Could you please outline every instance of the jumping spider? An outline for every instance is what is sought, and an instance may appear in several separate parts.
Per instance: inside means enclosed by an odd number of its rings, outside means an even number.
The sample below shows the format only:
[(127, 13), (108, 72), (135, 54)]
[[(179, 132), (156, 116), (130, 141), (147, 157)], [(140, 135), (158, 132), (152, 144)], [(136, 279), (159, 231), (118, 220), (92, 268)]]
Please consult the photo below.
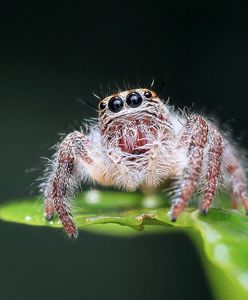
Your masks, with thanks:
[(43, 186), (46, 219), (50, 220), (56, 213), (59, 217), (68, 236), (75, 239), (78, 235), (78, 231), (71, 214), (70, 201), (76, 186), (82, 181), (91, 181), (106, 186), (111, 186), (130, 191), (140, 189), (145, 192), (153, 192), (168, 179), (172, 180), (173, 199), (170, 214), (171, 221), (175, 221), (187, 205), (194, 192), (202, 192), (202, 198), (200, 206), (200, 213), (207, 214), (220, 183), (230, 192), (233, 206), (237, 206), (237, 201), (241, 200), (246, 211), (248, 211), (248, 198), (245, 185), (246, 177), (239, 153), (223, 135), (219, 129), (210, 121), (198, 114), (187, 114), (180, 111), (175, 111), (168, 103), (164, 103), (154, 92), (147, 89), (140, 88), (120, 92), (105, 98), (99, 104), (99, 122), (90, 126), (87, 134), (77, 131), (68, 134), (57, 147), (47, 179)]

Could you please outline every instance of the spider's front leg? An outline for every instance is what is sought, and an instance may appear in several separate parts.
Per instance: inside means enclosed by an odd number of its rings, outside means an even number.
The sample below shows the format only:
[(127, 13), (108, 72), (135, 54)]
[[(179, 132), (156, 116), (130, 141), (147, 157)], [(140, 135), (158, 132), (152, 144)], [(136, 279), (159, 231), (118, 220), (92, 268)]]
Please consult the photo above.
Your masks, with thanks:
[(172, 221), (176, 221), (177, 218), (187, 205), (191, 197), (197, 186), (198, 181), (201, 170), (204, 153), (204, 149), (207, 141), (208, 131), (209, 130), (207, 122), (199, 115), (195, 115), (188, 120), (185, 129), (186, 133), (184, 135), (183, 142), (185, 137), (185, 136), (189, 135), (189, 144), (187, 152), (187, 162), (186, 166), (183, 170), (183, 173), (179, 181), (179, 185), (177, 189), (176, 198), (172, 207), (171, 206), (170, 216)]
[(45, 214), (47, 219), (51, 219), (55, 213), (57, 213), (61, 221), (68, 236), (72, 238), (77, 238), (78, 232), (76, 225), (73, 221), (71, 211), (70, 212), (68, 197), (75, 187), (75, 185), (78, 181), (76, 177), (76, 169), (80, 160), (88, 164), (92, 163), (92, 158), (88, 155), (87, 146), (89, 142), (86, 136), (79, 132), (76, 131), (66, 136), (59, 146), (53, 164), (52, 170), (48, 178), (47, 183), (44, 188)]
[(216, 193), (218, 184), (218, 180), (221, 172), (221, 165), (223, 153), (224, 146), (223, 143), (223, 139), (221, 135), (217, 130), (213, 129), (211, 131), (211, 136), (212, 136), (210, 145), (209, 146), (207, 156), (206, 185), (203, 198), (201, 203), (200, 210), (203, 215), (207, 214), (208, 210), (210, 207)]

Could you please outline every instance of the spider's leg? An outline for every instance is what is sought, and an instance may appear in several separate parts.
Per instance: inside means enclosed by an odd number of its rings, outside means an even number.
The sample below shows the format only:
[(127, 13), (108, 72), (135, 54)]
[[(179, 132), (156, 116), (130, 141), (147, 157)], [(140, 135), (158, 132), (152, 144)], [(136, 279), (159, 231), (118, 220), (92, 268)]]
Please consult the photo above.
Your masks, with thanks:
[(221, 169), (221, 165), (223, 150), (223, 141), (222, 137), (218, 131), (214, 129), (212, 132), (211, 137), (212, 135), (212, 140), (208, 150), (207, 157), (207, 166), (206, 183), (206, 187), (205, 189), (203, 198), (200, 206), (200, 210), (202, 214), (206, 214), (211, 205), (212, 201), (213, 200), (217, 190), (218, 184), (218, 180), (220, 175)]
[(57, 213), (61, 221), (68, 236), (72, 238), (76, 238), (78, 234), (77, 228), (73, 221), (71, 211), (70, 211), (68, 198), (75, 188), (76, 183), (75, 172), (80, 159), (89, 164), (93, 161), (91, 159), (88, 155), (86, 146), (88, 142), (87, 138), (81, 132), (73, 132), (65, 137), (65, 138), (58, 147), (58, 150), (55, 156), (54, 163), (46, 185), (44, 189), (45, 211), (47, 219), (51, 218), (55, 211)]
[(157, 171), (158, 157), (160, 148), (160, 144), (157, 142), (155, 142), (151, 147), (149, 154), (148, 167), (147, 169), (146, 182), (149, 186), (156, 186), (157, 180)]
[(170, 216), (172, 221), (176, 221), (177, 218), (187, 205), (192, 195), (196, 188), (199, 177), (201, 171), (205, 145), (206, 145), (208, 133), (208, 125), (206, 121), (199, 115), (195, 115), (188, 120), (185, 128), (188, 132), (189, 128), (191, 132), (187, 154), (187, 164), (183, 171), (182, 175), (179, 182), (179, 186), (177, 190), (176, 197), (171, 208), (170, 212)]
[(227, 171), (230, 177), (231, 189), (231, 191), (232, 199), (236, 199), (235, 200), (236, 205), (238, 200), (241, 200), (246, 211), (248, 214), (248, 196), (246, 188), (246, 176), (245, 171), (241, 164), (240, 164), (238, 160), (233, 153), (229, 153), (226, 159), (228, 162), (227, 167)]

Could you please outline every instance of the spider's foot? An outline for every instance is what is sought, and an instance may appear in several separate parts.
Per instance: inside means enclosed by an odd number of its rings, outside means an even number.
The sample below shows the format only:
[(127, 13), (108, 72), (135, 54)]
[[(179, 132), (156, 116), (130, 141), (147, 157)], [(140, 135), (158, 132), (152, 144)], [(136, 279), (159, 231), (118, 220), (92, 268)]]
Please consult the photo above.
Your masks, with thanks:
[(73, 240), (77, 239), (78, 235), (78, 229), (76, 225), (75, 224), (72, 219), (68, 218), (67, 218), (63, 220), (61, 220), (64, 227), (66, 233), (70, 239), (75, 239)]
[(174, 211), (172, 207), (167, 214), (171, 222), (176, 222), (177, 218), (174, 213)]
[(177, 218), (172, 214), (171, 213), (170, 220), (172, 222), (176, 222)]
[(45, 219), (48, 221), (52, 220), (53, 216), (54, 218), (54, 213), (46, 213), (45, 215)]
[(204, 216), (206, 216), (208, 212), (208, 209), (206, 208), (200, 208), (200, 214)]
[(54, 207), (50, 204), (46, 203), (44, 209), (44, 216), (47, 221), (49, 221), (54, 218), (55, 212)]
[(75, 240), (78, 238), (78, 230), (76, 229), (72, 232), (67, 232), (69, 238)]
[(184, 205), (179, 204), (179, 205), (177, 204), (173, 206), (172, 207), (169, 213), (170, 218), (171, 222), (176, 222), (176, 221), (179, 216), (183, 211), (185, 207)]
[(71, 234), (70, 238), (75, 240), (76, 239), (78, 238), (78, 232)]

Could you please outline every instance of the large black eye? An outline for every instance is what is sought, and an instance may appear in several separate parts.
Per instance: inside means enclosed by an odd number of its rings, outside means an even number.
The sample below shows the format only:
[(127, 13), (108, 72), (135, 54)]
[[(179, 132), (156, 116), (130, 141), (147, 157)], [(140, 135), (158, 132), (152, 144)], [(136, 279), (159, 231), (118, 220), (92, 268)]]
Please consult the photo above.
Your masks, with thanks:
[(106, 103), (102, 101), (99, 103), (99, 108), (100, 110), (104, 110), (106, 107)]
[(114, 97), (113, 97), (109, 100), (108, 105), (109, 110), (115, 113), (116, 113), (122, 110), (124, 104), (122, 99), (120, 97), (116, 96)]
[(136, 92), (133, 92), (129, 94), (128, 95), (126, 99), (126, 101), (127, 105), (133, 108), (137, 107), (141, 105), (143, 99), (142, 98), (140, 94)]

